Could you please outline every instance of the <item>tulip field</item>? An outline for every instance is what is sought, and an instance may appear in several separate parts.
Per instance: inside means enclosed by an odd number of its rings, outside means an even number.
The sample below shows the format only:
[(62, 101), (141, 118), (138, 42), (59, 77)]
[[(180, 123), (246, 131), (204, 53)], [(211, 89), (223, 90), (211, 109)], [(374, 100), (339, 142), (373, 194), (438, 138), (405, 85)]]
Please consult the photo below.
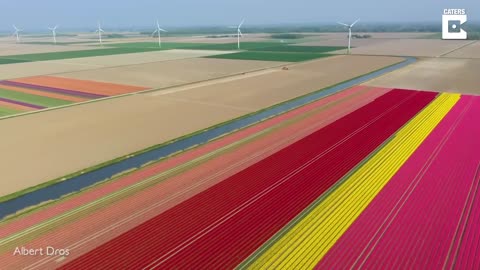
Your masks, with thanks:
[[(0, 254), (0, 264), (10, 268), (113, 269), (433, 269), (480, 269), (480, 96), (357, 86), (272, 118), (160, 163), (151, 165), (68, 200), (1, 227), (2, 245), (15, 246), (16, 242), (26, 238), (32, 244), (48, 243), (71, 248), (69, 257), (31, 258), (20, 260)], [(40, 230), (32, 236), (28, 235), (35, 229), (27, 228), (34, 220)], [(82, 212), (75, 218), (75, 207), (80, 207)]]

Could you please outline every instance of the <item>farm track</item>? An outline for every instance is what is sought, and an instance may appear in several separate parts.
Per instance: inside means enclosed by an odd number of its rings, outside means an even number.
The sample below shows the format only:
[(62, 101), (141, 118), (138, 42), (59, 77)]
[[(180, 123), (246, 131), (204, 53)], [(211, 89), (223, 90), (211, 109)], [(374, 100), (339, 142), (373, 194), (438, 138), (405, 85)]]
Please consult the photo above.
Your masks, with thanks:
[[(328, 97), (319, 102), (308, 105), (285, 115), (282, 115), (252, 127), (250, 131), (260, 132), (268, 123), (272, 125), (292, 121), (299, 117), (306, 118), (302, 114), (309, 113), (310, 117), (286, 127), (267, 137), (258, 139), (246, 147), (251, 153), (239, 150), (232, 153), (228, 153), (217, 159), (216, 164), (211, 160), (209, 165), (205, 165), (202, 173), (202, 169), (193, 169), (184, 175), (171, 179), (166, 183), (158, 185), (127, 198), (123, 201), (100, 210), (89, 216), (83, 222), (77, 221), (69, 225), (62, 223), (61, 229), (53, 230), (54, 224), (31, 233), (35, 235), (51, 230), (49, 234), (31, 243), (37, 245), (42, 245), (47, 243), (61, 245), (74, 242), (75, 256), (85, 252), (99, 244), (98, 239), (101, 235), (104, 241), (111, 239), (112, 235), (118, 234), (129, 229), (145, 220), (147, 216), (153, 217), (158, 211), (163, 211), (188, 198), (185, 194), (193, 192), (197, 189), (197, 193), (201, 191), (196, 185), (204, 189), (210, 186), (252, 163), (256, 162), (265, 157), (265, 153), (257, 157), (250, 157), (257, 149), (265, 149), (266, 154), (273, 151), (305, 136), (317, 129), (356, 109), (388, 91), (387, 89), (372, 89), (361, 87), (349, 90), (343, 93)], [(249, 157), (248, 163), (237, 165), (238, 168), (230, 168), (216, 177), (206, 177), (212, 174), (211, 169), (224, 167), (225, 162), (230, 164), (242, 157)], [(217, 145), (224, 141), (231, 142), (236, 141), (240, 138), (235, 133), (212, 143)], [(13, 240), (10, 245), (23, 240), (31, 235), (27, 234)], [(202, 186), (192, 183), (201, 182), (197, 179), (208, 179), (208, 183)], [(95, 241), (90, 241), (93, 239), (81, 240), (88, 234), (96, 237)], [(135, 215), (128, 217), (129, 213), (136, 213), (138, 209), (145, 209), (139, 212), (143, 216)], [(7, 258), (2, 263), (6, 264), (10, 259), (12, 264), (18, 263), (12, 258)], [(179, 162), (186, 161), (184, 155), (179, 155)], [(271, 141), (279, 141), (277, 145), (271, 145)], [(122, 212), (112, 211), (112, 209), (122, 209)], [(11, 223), (10, 229), (14, 229), (15, 224)], [(48, 258), (39, 262), (52, 261)], [(114, 221), (122, 221), (122, 215), (125, 222), (111, 222)], [(248, 129), (239, 132), (240, 134), (245, 133)], [(77, 215), (84, 215), (87, 213), (80, 213)], [(207, 152), (212, 151), (210, 147)], [(165, 198), (164, 202), (160, 198)]]
[[(351, 114), (291, 145), (227, 179), (207, 190), (148, 221), (66, 265), (66, 268), (103, 267), (111, 268), (122, 267), (136, 268), (143, 267), (167, 267), (190, 268), (233, 267), (243, 260), (291, 219), (325, 191), (403, 125), (434, 98), (434, 93), (402, 91), (398, 90), (387, 94)], [(328, 180), (315, 181), (319, 172), (325, 173)], [(291, 194), (304, 194), (300, 197), (292, 197)], [(294, 155), (302, 150), (302, 155)], [(125, 249), (129, 249), (129, 253), (125, 254)]]
[(252, 264), (252, 269), (265, 268), (286, 268), (293, 269), (313, 268), (317, 263), (329, 250), (382, 189), (384, 186), (428, 135), (457, 101), (460, 95), (443, 94), (404, 126), (392, 139), (369, 160), (350, 176), (335, 191), (322, 201), (298, 223)]

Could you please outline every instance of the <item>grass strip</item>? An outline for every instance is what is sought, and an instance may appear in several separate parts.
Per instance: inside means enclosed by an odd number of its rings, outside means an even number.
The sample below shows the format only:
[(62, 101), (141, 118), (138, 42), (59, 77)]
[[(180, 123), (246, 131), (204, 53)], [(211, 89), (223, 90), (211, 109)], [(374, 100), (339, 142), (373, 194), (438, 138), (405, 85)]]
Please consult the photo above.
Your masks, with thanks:
[(0, 58), (0, 65), (9, 64), (19, 63), (32, 62), (28, 60), (15, 59), (7, 58), (2, 58), (4, 57)]
[(2, 107), (0, 107), (0, 116), (5, 116), (15, 114), (20, 112), (20, 111), (8, 108)]
[(48, 97), (41, 96), (19, 92), (7, 90), (0, 88), (0, 97), (18, 101), (27, 103), (44, 107), (52, 107), (65, 105), (73, 103), (72, 102), (64, 100), (50, 98)]

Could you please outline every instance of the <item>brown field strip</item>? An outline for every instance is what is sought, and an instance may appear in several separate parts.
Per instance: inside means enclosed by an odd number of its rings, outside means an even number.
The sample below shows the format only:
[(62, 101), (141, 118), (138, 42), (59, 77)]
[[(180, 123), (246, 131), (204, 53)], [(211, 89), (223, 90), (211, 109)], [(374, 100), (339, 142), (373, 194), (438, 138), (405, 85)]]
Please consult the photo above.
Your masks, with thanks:
[(20, 105), (19, 104), (9, 103), (11, 102), (0, 101), (0, 107), (2, 107), (15, 110), (24, 111), (31, 111), (35, 109), (29, 107)]
[(139, 86), (123, 85), (118, 84), (101, 82), (81, 80), (75, 79), (69, 79), (60, 77), (46, 76), (35, 76), (31, 77), (16, 79), (11, 81), (35, 85), (65, 89), (66, 89), (84, 92), (93, 94), (109, 96), (125, 94), (145, 90), (149, 88)]
[(30, 94), (47, 97), (58, 99), (75, 102), (80, 102), (88, 100), (89, 99), (74, 96), (66, 95), (43, 91), (18, 87), (6, 85), (0, 85), (0, 88), (8, 90)]

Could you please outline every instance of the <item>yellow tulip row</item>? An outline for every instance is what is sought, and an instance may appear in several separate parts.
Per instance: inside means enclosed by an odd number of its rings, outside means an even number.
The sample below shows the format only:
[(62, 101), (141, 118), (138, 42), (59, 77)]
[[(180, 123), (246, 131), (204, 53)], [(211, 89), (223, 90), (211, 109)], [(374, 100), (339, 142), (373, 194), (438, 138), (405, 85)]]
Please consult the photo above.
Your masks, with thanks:
[(312, 269), (322, 258), (369, 204), (414, 152), (456, 103), (461, 95), (444, 93), (440, 95), (423, 110), (413, 118), (385, 145), (372, 157), (349, 177), (343, 183), (269, 248), (261, 254), (248, 268), (255, 269)]

